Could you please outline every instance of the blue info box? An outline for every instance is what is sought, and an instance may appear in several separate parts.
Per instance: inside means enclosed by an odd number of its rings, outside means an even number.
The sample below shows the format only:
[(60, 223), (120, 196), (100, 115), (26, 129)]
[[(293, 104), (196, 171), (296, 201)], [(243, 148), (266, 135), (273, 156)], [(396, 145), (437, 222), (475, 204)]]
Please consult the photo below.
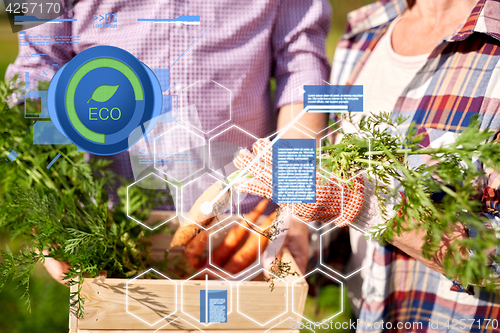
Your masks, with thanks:
[(227, 323), (227, 290), (200, 290), (200, 323)]
[(363, 85), (304, 85), (304, 101), (305, 107), (309, 107), (308, 112), (363, 112)]
[(273, 146), (272, 187), (273, 185), (273, 203), (316, 203), (316, 139), (279, 139)]

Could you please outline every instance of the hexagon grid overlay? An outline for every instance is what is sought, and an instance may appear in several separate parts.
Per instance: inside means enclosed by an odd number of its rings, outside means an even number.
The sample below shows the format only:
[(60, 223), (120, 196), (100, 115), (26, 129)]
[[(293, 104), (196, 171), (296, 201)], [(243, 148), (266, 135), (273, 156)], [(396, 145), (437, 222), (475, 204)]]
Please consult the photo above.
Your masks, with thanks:
[[(237, 312), (261, 326), (264, 326), (279, 318), (288, 312), (288, 282), (271, 273), (263, 268), (261, 268), (252, 274), (246, 277), (237, 283)], [(244, 299), (240, 288), (244, 287), (245, 281), (248, 280), (262, 272), (266, 272), (269, 276), (273, 276), (275, 285), (285, 284), (285, 291), (281, 296), (276, 289), (272, 293), (270, 288), (268, 289), (269, 293), (268, 297), (263, 297), (262, 292), (258, 293), (250, 292), (245, 293), (246, 297)], [(245, 312), (255, 307), (258, 303), (260, 308), (265, 307), (268, 309), (268, 317), (264, 318), (253, 318)], [(283, 304), (280, 303), (282, 302), (279, 298), (283, 298)], [(242, 301), (245, 301), (245, 305), (242, 305)]]
[[(300, 117), (296, 117), (295, 111), (294, 104), (296, 103), (292, 102), (292, 118), (293, 127), (299, 131), (299, 126), (317, 135), (324, 134), (320, 139), (320, 146), (322, 146), (324, 141), (333, 134), (337, 132), (342, 128), (341, 124), (341, 120), (329, 125), (323, 129), (317, 132), (309, 128), (303, 124), (298, 121)], [(292, 101), (294, 101), (297, 94), (301, 95), (305, 92), (303, 87), (311, 82), (306, 82), (294, 88), (291, 93), (292, 95)], [(370, 153), (367, 159), (369, 160), (368, 164), (368, 168), (362, 171), (350, 178), (351, 179), (365, 172), (371, 168), (371, 163), (372, 157)], [(320, 155), (319, 167), (324, 173), (325, 171), (328, 175), (332, 174), (323, 168), (322, 160)], [(360, 135), (368, 140), (369, 146), (369, 150), (371, 150), (371, 139), (364, 135)], [(328, 134), (328, 129), (336, 125), (339, 127)], [(322, 80), (325, 85), (331, 85), (328, 81)], [(301, 132), (309, 136), (311, 136), (302, 131)]]
[[(286, 135), (284, 134), (286, 134), (288, 130), (293, 130), (297, 131), (301, 133), (305, 136), (311, 139), (315, 139), (312, 135), (299, 128), (296, 125), (298, 124), (294, 124), (294, 126), (293, 126), (287, 130), (285, 129), (280, 130), (270, 136), (267, 137), (271, 142), (273, 146), (278, 142), (270, 139), (270, 138), (276, 134)], [(272, 170), (272, 165), (269, 164), (265, 159), (260, 160), (263, 162), (266, 167)], [(272, 147), (271, 149), (271, 155), (272, 153)]]
[(192, 327), (201, 332), (205, 332), (188, 321), (180, 317), (178, 317), (170, 321), (166, 324), (162, 326), (156, 330), (151, 333), (162, 332), (171, 332), (171, 329), (163, 329), (167, 326), (177, 321), (177, 323), (183, 322), (183, 323), (187, 324)]
[(209, 139), (209, 168), (223, 177), (227, 177), (237, 170), (239, 170), (234, 166), (233, 161), (241, 148), (248, 148), (250, 151), (254, 142), (258, 140), (257, 137), (235, 125), (233, 125)]
[[(159, 176), (154, 173), (151, 173), (133, 183), (127, 187), (127, 200), (126, 204), (127, 212), (127, 216), (149, 230), (153, 230), (167, 223), (177, 217), (177, 208), (178, 188), (173, 184), (169, 182), (165, 179)], [(132, 214), (134, 213), (130, 211), (129, 194), (133, 187), (137, 187), (141, 189), (141, 191), (155, 191), (161, 190), (165, 191), (165, 197), (167, 202), (167, 200), (174, 204), (176, 208), (176, 212), (174, 216), (173, 216), (167, 220), (157, 223), (152, 226), (140, 220)], [(161, 203), (157, 203), (160, 205), (166, 202)]]
[(180, 104), (181, 108), (180, 117), (181, 121), (195, 128), (205, 134), (209, 133), (231, 121), (232, 115), (231, 104), (232, 94), (230, 90), (218, 82), (211, 80), (199, 80), (182, 90), (180, 96)]
[(292, 284), (292, 312), (300, 317), (305, 320), (312, 324), (316, 322), (310, 320), (297, 312), (293, 305), (294, 301), (295, 294), (293, 291), (293, 286), (297, 283), (302, 280), (306, 281), (306, 278), (314, 274), (320, 274), (327, 278), (328, 278), (336, 282), (340, 285), (340, 300), (339, 298), (340, 307), (339, 311), (328, 318), (321, 320), (321, 322), (326, 322), (330, 321), (337, 316), (343, 312), (343, 295), (344, 291), (343, 284), (341, 281), (326, 273), (319, 268), (317, 268), (303, 276), (295, 280)]
[[(151, 268), (146, 271), (138, 275), (126, 283), (126, 290), (125, 294), (126, 300), (126, 312), (150, 326), (154, 326), (177, 312), (177, 285), (176, 281), (169, 278), (168, 277), (152, 268)], [(157, 275), (169, 281), (173, 286), (173, 291), (174, 297), (171, 295), (167, 296), (164, 292), (160, 299), (155, 300), (154, 298), (157, 297), (156, 293), (146, 294), (143, 286), (133, 287), (134, 281), (149, 273)], [(144, 308), (143, 304), (147, 304), (148, 308), (151, 309), (151, 314), (145, 316), (149, 318), (144, 318), (145, 314), (141, 314), (141, 317), (133, 312), (137, 307), (137, 303), (140, 303), (141, 312)], [(167, 297), (174, 300), (173, 312), (168, 306), (169, 301), (165, 302), (165, 297)], [(151, 318), (157, 318), (160, 317), (159, 320)]]
[[(281, 222), (286, 218), (287, 218), (290, 213), (288, 209), (282, 209), (278, 217), (272, 224), (267, 227), (263, 229), (257, 224), (247, 219), (244, 213), (242, 213), (240, 208), (241, 204), (248, 194), (234, 190), (234, 195), (236, 196), (236, 200), (234, 203), (236, 207), (238, 216), (242, 218), (244, 220), (254, 228), (262, 232), (273, 227), (275, 225)], [(246, 182), (244, 179), (240, 180), (240, 184), (243, 184), (252, 179), (249, 178)]]
[(178, 125), (155, 137), (154, 142), (154, 168), (166, 175), (171, 179), (180, 182), (185, 180), (197, 172), (203, 170), (205, 166), (205, 140), (202, 136), (183, 126)]
[[(179, 97), (180, 106), (179, 113), (179, 123), (155, 138), (154, 143), (155, 162), (153, 167), (173, 181), (181, 182), (179, 207), (181, 216), (186, 219), (187, 213), (201, 193), (215, 181), (220, 181), (230, 175), (237, 168), (231, 163), (240, 147), (250, 148), (258, 138), (235, 125), (229, 126), (232, 119), (231, 103), (232, 95), (231, 91), (219, 83), (211, 80), (200, 80), (182, 90)], [(284, 315), (288, 313), (289, 289), (292, 289), (292, 311), (296, 317), (314, 323), (299, 313), (301, 309), (294, 309), (293, 285), (313, 275), (334, 281), (340, 285), (340, 297), (338, 311), (323, 321), (329, 321), (343, 312), (343, 283), (333, 276), (337, 275), (347, 279), (364, 267), (348, 274), (342, 274), (323, 262), (323, 252), (320, 250), (320, 267), (295, 280), (289, 288), (288, 282), (275, 276), (263, 268), (259, 268), (260, 258), (250, 267), (234, 276), (230, 275), (221, 268), (213, 265), (211, 255), (212, 243), (222, 230), (227, 232), (227, 228), (212, 228), (232, 217), (232, 206), (230, 205), (229, 214), (222, 220), (207, 228), (200, 226), (206, 230), (213, 230), (209, 236), (209, 266), (181, 283), (181, 312), (195, 321), (194, 327), (199, 323), (207, 326), (211, 324), (199, 322), (199, 308), (186, 307), (183, 301), (185, 296), (183, 287), (204, 272), (220, 279), (209, 283), (227, 284), (231, 294), (228, 304), (228, 315), (232, 309), (232, 284), (227, 279), (236, 279), (237, 312), (262, 327), (277, 322), (270, 330), (281, 322)], [(263, 301), (261, 292), (254, 294), (247, 283), (261, 271), (274, 276), (277, 289), (284, 292), (271, 294)], [(326, 133), (333, 124), (318, 132), (314, 131), (297, 122), (308, 110), (304, 109), (298, 114), (292, 115), (293, 119), (285, 129), (274, 134), (280, 137), (289, 129), (294, 129), (311, 138), (311, 132), (321, 137), (320, 144), (327, 139)], [(169, 280), (171, 279), (151, 269), (127, 282), (127, 312), (151, 326), (155, 325), (177, 311), (177, 284), (171, 280), (175, 286), (175, 311), (156, 322), (150, 318), (141, 318), (133, 313), (133, 309), (129, 303), (129, 292), (133, 292), (133, 281), (151, 271)], [(318, 230), (330, 225), (329, 229), (320, 235), (320, 247), (330, 231), (336, 228), (333, 220), (318, 228), (304, 221), (308, 226)], [(259, 318), (252, 318), (248, 311), (257, 304), (260, 307), (269, 307), (268, 311), (260, 311)], [(204, 135), (212, 136), (208, 141), (208, 163), (206, 163), (205, 149), (197, 151), (189, 147), (203, 147), (206, 143)], [(319, 171), (328, 182), (331, 173), (324, 169), (320, 159)], [(210, 96), (222, 96), (207, 101), (207, 91), (215, 92)], [(260, 244), (260, 236), (256, 231), (249, 228), (251, 236), (257, 236)], [(163, 179), (170, 188), (175, 188), (177, 198), (177, 187)], [(303, 86), (299, 86), (292, 93), (300, 93)], [(235, 226), (238, 221), (232, 221), (226, 226)], [(145, 177), (156, 177), (162, 179), (157, 174), (151, 174)], [(205, 168), (210, 169), (213, 174), (204, 173)], [(159, 330), (178, 319), (174, 319), (161, 327)], [(338, 183), (348, 180), (334, 179)], [(144, 226), (150, 228), (142, 222), (135, 220)], [(240, 213), (238, 204), (238, 215), (245, 217)], [(205, 284), (201, 282), (202, 290)], [(289, 214), (294, 215), (293, 209)], [(335, 274), (329, 275), (330, 270)], [(195, 223), (201, 221), (189, 221)]]
[[(223, 277), (209, 269), (206, 268), (201, 271), (195, 274), (181, 283), (181, 312), (188, 316), (197, 322), (206, 326), (210, 325), (210, 323), (201, 323), (197, 318), (200, 313), (199, 308), (198, 308), (192, 312), (184, 306), (184, 285), (189, 281), (200, 275), (206, 274), (210, 274), (212, 277), (215, 276), (224, 281), (214, 280), (208, 280), (208, 282), (201, 282), (197, 284), (200, 285), (200, 290), (206, 289), (214, 289), (221, 290), (221, 288), (228, 290), (228, 303), (227, 314), (229, 315), (232, 311), (233, 296), (233, 292), (232, 283)], [(219, 284), (216, 286), (208, 287), (207, 283), (210, 284)], [(191, 295), (188, 297), (192, 297)]]
[[(300, 328), (300, 331), (303, 332), (306, 330), (311, 331), (309, 332), (315, 333), (311, 326), (306, 325), (300, 326), (302, 321), (302, 319), (298, 320), (300, 318), (295, 318), (291, 316), (277, 323), (273, 326), (264, 332), (264, 333), (273, 332), (282, 332), (283, 330), (279, 328), (274, 328), (276, 327), (287, 322), (288, 322), (288, 325), (291, 329)], [(295, 323), (293, 322), (291, 321), (295, 321)], [(294, 326), (291, 325), (293, 324)], [(298, 327), (293, 327), (296, 326)]]
[[(325, 238), (327, 238), (329, 233), (338, 228), (339, 227), (335, 226), (334, 227), (324, 232), (320, 236), (320, 264), (324, 267), (333, 272), (344, 279), (347, 279), (356, 274), (360, 272), (361, 270), (370, 266), (372, 262), (372, 256), (367, 256), (363, 261), (359, 267), (350, 268), (352, 269), (347, 272), (341, 272), (332, 267), (323, 261), (325, 261), (323, 242), (329, 241)], [(366, 242), (367, 246), (366, 253), (372, 253), (373, 247), (373, 242), (370, 238), (370, 240)], [(353, 225), (350, 226), (363, 234), (363, 236), (369, 236), (369, 233), (366, 232)]]

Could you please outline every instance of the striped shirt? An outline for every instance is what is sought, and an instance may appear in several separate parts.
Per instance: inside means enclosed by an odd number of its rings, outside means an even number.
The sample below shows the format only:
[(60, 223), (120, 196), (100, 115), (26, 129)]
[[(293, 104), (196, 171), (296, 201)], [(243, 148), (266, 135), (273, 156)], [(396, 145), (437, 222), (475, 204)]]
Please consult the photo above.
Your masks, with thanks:
[[(500, 130), (500, 62), (500, 5), (498, 0), (479, 0), (462, 27), (435, 47), (424, 64), (405, 88), (392, 109), (394, 117), (402, 116), (407, 118), (407, 124), (415, 122), (419, 133), (425, 136), (423, 147), (431, 147), (451, 141), (457, 132), (467, 127), (473, 115), (479, 114), (482, 129)], [(359, 318), (364, 325), (358, 326), (358, 332), (377, 332), (390, 330), (388, 325), (369, 325), (375, 323), (389, 323), (393, 330), (405, 332), (500, 332), (500, 294), (489, 293), (476, 286), (474, 295), (463, 292), (464, 288), (408, 256), (393, 246), (383, 246), (377, 243), (373, 252), (373, 260), (363, 284), (361, 308)], [(363, 70), (366, 61), (391, 22), (406, 10), (407, 5), (405, 0), (383, 0), (364, 7), (349, 14), (346, 34), (341, 38), (335, 53), (331, 80), (333, 84), (352, 84)], [(490, 220), (490, 227), (499, 226), (500, 208), (500, 176), (486, 168), (488, 180), (483, 193), (484, 213)], [(411, 165), (416, 166), (424, 163), (422, 157), (417, 157), (410, 161)], [(421, 324), (409, 329), (403, 325), (408, 322)], [(491, 267), (494, 272), (500, 273), (496, 264), (492, 263)], [(486, 326), (487, 320), (497, 320), (496, 324)]]

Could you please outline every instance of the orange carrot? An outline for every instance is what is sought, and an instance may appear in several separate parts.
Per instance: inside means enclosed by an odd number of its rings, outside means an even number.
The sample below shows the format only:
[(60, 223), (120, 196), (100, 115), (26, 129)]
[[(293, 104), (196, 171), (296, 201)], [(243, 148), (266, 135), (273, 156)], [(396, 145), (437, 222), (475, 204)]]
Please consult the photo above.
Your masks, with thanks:
[(206, 190), (203, 193), (195, 202), (188, 214), (188, 221), (195, 221), (197, 224), (192, 223), (178, 228), (170, 244), (170, 249), (174, 247), (187, 245), (199, 232), (202, 229), (199, 225), (205, 226), (211, 223), (214, 218), (225, 210), (230, 200), (229, 190), (221, 196), (213, 206), (213, 211), (209, 214), (202, 213), (200, 209), (201, 204), (205, 202), (211, 202), (221, 191), (225, 186), (222, 182), (217, 181)]
[[(235, 274), (245, 269), (253, 263), (257, 259), (259, 251), (263, 252), (267, 246), (269, 239), (263, 235), (259, 235), (260, 239), (261, 246), (259, 246), (258, 238), (250, 236), (246, 241), (242, 247), (233, 255), (228, 262), (224, 265), (223, 270), (231, 274)], [(262, 223), (259, 227), (265, 232), (268, 227), (275, 221), (277, 215), (276, 211), (267, 217)]]
[[(221, 267), (227, 262), (229, 258), (235, 251), (241, 243), (246, 237), (249, 231), (245, 226), (246, 221), (242, 220), (230, 230), (222, 242), (212, 253), (212, 264)], [(252, 211), (245, 216), (248, 221), (255, 223), (258, 218), (262, 215), (269, 203), (269, 200), (263, 198)]]
[(194, 224), (191, 224), (184, 226), (177, 229), (174, 235), (170, 245), (170, 249), (174, 247), (186, 245), (198, 234), (201, 229), (198, 225)]
[(256, 206), (252, 211), (245, 215), (244, 216), (247, 220), (253, 223), (255, 223), (259, 217), (263, 214), (268, 205), (270, 201), (267, 199), (262, 199)]
[(200, 267), (201, 256), (206, 246), (207, 241), (208, 237), (208, 234), (206, 230), (201, 230), (186, 247), (184, 254), (184, 256), (192, 268), (196, 269)]

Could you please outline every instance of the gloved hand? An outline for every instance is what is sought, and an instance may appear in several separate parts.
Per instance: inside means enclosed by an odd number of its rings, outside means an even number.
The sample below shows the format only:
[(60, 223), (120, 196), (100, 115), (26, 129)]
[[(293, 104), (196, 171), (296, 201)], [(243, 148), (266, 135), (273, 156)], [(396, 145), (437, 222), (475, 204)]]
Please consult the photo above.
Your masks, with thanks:
[[(335, 219), (334, 224), (338, 226), (346, 226), (355, 220), (363, 206), (363, 200), (366, 188), (365, 184), (367, 181), (362, 175), (355, 177), (352, 181), (352, 185), (338, 181), (332, 176), (328, 182), (322, 181), (323, 178), (317, 174), (316, 179), (316, 203), (309, 203), (277, 204), (283, 208), (287, 208), (295, 215), (307, 222), (318, 221), (325, 223), (329, 222)], [(245, 177), (240, 181), (235, 186), (238, 191), (257, 195), (272, 200), (272, 147), (263, 156), (258, 162), (251, 166), (247, 172), (253, 177), (249, 180)], [(241, 150), (234, 161), (235, 165), (241, 170), (245, 169), (270, 142), (268, 139), (260, 139), (253, 146), (253, 153), (245, 149)], [(378, 212), (378, 205), (375, 207)], [(371, 185), (372, 193), (373, 189)]]

